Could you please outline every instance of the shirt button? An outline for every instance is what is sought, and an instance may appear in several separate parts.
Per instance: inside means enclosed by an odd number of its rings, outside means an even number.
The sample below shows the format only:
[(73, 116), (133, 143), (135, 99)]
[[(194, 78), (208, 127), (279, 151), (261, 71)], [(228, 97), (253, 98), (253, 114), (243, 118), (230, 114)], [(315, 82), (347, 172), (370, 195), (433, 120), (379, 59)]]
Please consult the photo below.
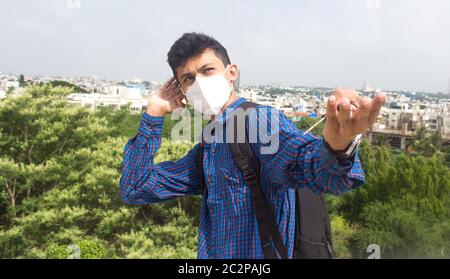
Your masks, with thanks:
[(212, 181), (212, 177), (210, 174), (208, 177), (208, 182), (211, 183)]

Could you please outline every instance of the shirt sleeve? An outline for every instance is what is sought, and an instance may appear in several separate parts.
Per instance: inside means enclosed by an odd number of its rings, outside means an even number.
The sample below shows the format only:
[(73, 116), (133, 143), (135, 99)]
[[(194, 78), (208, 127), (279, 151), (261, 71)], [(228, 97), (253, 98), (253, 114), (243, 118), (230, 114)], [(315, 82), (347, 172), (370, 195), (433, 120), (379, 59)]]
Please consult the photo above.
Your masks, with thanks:
[(141, 122), (138, 132), (126, 145), (124, 151), (124, 158), (122, 168), (122, 175), (120, 179), (120, 189), (121, 197), (124, 202), (132, 204), (145, 204), (158, 202), (185, 195), (192, 195), (201, 194), (198, 188), (199, 182), (199, 175), (194, 163), (194, 155), (198, 147), (198, 144), (182, 158), (174, 162), (168, 161), (154, 164), (154, 156), (161, 143), (161, 139), (164, 117), (155, 117), (144, 113)]
[[(340, 195), (360, 186), (365, 182), (365, 178), (361, 163), (358, 154), (358, 149), (353, 157), (346, 160), (338, 160), (335, 156), (326, 146), (323, 139), (310, 133), (304, 135), (302, 131), (298, 129), (294, 123), (281, 112), (273, 108), (265, 107), (257, 109), (258, 117), (258, 129), (272, 133), (271, 138), (271, 142), (268, 144), (261, 140), (258, 135), (258, 144), (253, 144), (252, 148), (259, 158), (261, 163), (262, 173), (271, 181), (280, 185), (296, 188), (306, 187), (317, 193), (328, 193), (336, 195)], [(272, 152), (263, 155), (262, 148), (269, 146), (272, 145)], [(277, 143), (272, 142), (277, 139)], [(274, 126), (279, 123), (278, 127)], [(260, 135), (261, 131), (257, 134)]]

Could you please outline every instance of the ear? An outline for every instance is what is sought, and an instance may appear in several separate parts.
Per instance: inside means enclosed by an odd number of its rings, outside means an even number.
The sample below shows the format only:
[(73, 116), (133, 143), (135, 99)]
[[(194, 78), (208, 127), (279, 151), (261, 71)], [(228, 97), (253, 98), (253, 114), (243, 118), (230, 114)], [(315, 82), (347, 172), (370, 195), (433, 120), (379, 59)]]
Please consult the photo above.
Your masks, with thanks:
[(239, 73), (238, 68), (236, 64), (231, 64), (228, 66), (229, 70), (227, 72), (227, 78), (232, 82), (233, 82), (238, 79)]

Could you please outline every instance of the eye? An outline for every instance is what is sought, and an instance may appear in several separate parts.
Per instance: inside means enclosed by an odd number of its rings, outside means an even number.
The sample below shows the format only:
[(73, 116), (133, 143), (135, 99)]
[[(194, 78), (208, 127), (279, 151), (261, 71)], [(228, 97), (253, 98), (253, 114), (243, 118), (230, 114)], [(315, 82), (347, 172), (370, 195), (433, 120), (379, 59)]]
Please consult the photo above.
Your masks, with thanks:
[(191, 82), (195, 79), (194, 78), (193, 76), (189, 76), (184, 79), (184, 83)]
[(210, 67), (208, 68), (207, 69), (206, 67), (205, 72), (208, 73), (214, 70), (214, 68)]

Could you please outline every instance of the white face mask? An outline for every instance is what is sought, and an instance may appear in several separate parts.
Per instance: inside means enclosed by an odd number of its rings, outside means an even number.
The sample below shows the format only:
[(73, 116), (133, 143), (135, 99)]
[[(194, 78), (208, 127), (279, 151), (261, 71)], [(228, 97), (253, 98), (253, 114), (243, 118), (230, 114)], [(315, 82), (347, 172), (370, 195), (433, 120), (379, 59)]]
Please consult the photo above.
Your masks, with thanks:
[(207, 115), (217, 115), (225, 104), (231, 94), (232, 88), (224, 76), (229, 66), (227, 66), (224, 73), (220, 75), (221, 74), (208, 77), (197, 76), (192, 86), (187, 90), (186, 95), (186, 99), (193, 107), (197, 111)]

